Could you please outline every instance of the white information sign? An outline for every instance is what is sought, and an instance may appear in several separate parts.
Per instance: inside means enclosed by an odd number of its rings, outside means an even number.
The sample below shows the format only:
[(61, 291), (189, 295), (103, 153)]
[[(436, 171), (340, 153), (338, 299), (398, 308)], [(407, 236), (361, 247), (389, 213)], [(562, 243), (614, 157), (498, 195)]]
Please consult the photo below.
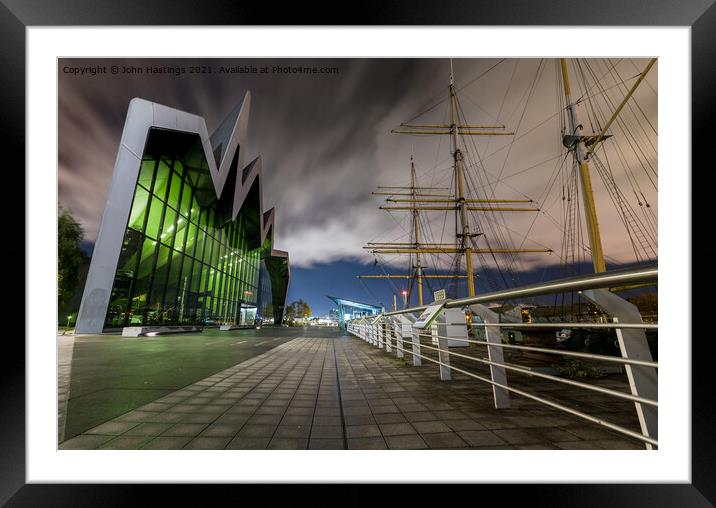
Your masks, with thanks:
[(434, 304), (427, 307), (423, 313), (419, 316), (417, 320), (413, 325), (416, 328), (424, 329), (424, 328), (428, 327), (441, 311), (444, 305), (444, 301), (443, 303)]

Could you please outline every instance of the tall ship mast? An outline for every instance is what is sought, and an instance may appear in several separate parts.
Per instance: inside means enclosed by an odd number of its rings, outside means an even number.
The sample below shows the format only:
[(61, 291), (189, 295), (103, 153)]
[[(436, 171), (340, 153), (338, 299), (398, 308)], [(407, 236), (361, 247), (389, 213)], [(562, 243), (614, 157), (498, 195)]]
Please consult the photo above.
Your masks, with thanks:
[[(393, 284), (394, 292), (402, 293), (405, 307), (417, 291), (417, 305), (426, 304), (424, 284), (433, 290), (431, 282), (441, 282), (455, 289), (449, 297), (474, 296), (476, 292), (475, 279), (480, 268), (480, 259), (498, 260), (498, 256), (506, 256), (508, 265), (521, 253), (555, 253), (552, 248), (523, 238), (519, 245), (509, 245), (506, 239), (512, 236), (498, 230), (496, 216), (503, 218), (519, 213), (538, 214), (542, 211), (538, 202), (526, 196), (522, 199), (495, 196), (494, 188), (476, 183), (490, 180), (489, 175), (472, 175), (484, 169), (477, 145), (469, 140), (473, 137), (516, 136), (499, 122), (472, 123), (468, 121), (460, 102), (451, 59), (448, 92), (448, 123), (403, 123), (391, 133), (424, 137), (448, 137), (451, 161), (451, 178), (449, 186), (420, 185), (415, 160), (411, 154), (409, 185), (379, 186), (374, 195), (385, 196), (386, 205), (379, 207), (389, 213), (409, 213), (408, 240), (370, 241), (363, 247), (374, 256), (376, 266), (384, 255), (409, 257), (406, 273), (359, 274), (358, 279), (386, 279)], [(568, 60), (561, 59), (555, 62), (562, 100), (557, 113), (561, 122), (562, 199), (564, 203), (559, 221), (563, 230), (560, 263), (565, 266), (578, 264), (589, 256), (595, 273), (606, 271), (606, 264), (592, 182), (590, 165), (593, 161), (619, 213), (635, 250), (641, 249), (643, 259), (656, 258), (656, 218), (647, 211), (642, 219), (620, 189), (611, 172), (608, 161), (601, 160), (595, 152), (611, 136), (610, 127), (628, 131), (630, 126), (618, 115), (626, 106), (633, 110), (633, 94), (656, 60), (651, 60), (629, 89), (622, 81), (626, 91), (618, 106), (610, 99), (612, 113), (604, 124), (607, 114), (595, 107), (592, 97), (573, 96)], [(439, 235), (432, 234), (430, 228), (436, 214), (453, 215), (454, 236), (445, 240), (446, 220)], [(579, 108), (587, 110), (592, 132), (587, 131), (579, 116)], [(582, 64), (578, 63), (582, 90), (588, 90)], [(640, 207), (650, 207), (646, 197), (634, 192)], [(402, 280), (408, 287), (401, 289), (395, 286), (394, 280)], [(585, 242), (581, 231), (582, 223), (586, 224)], [(631, 134), (635, 145), (644, 141)], [(581, 213), (575, 205), (578, 200), (583, 204)], [(571, 170), (565, 165), (568, 159), (572, 160)], [(393, 261), (387, 264), (393, 269), (398, 263)], [(465, 165), (471, 154), (473, 163)], [(600, 84), (595, 78), (592, 88)], [(510, 229), (504, 219), (503, 228)]]
[[(464, 180), (463, 155), (460, 139), (465, 136), (509, 136), (515, 133), (506, 131), (504, 125), (476, 125), (459, 122), (457, 93), (451, 60), (449, 91), (450, 124), (401, 124), (401, 128), (391, 131), (397, 134), (431, 136), (449, 136), (453, 163), (454, 185), (447, 189), (437, 189), (418, 186), (414, 162), (411, 155), (411, 187), (391, 187), (396, 191), (380, 193), (390, 196), (385, 201), (398, 204), (379, 207), (389, 211), (410, 211), (412, 218), (413, 242), (402, 243), (398, 242), (378, 243), (373, 241), (364, 247), (374, 254), (409, 254), (415, 256), (415, 264), (408, 275), (393, 275), (359, 276), (359, 278), (416, 278), (418, 283), (418, 304), (423, 306), (423, 278), (465, 278), (467, 282), (467, 296), (475, 296), (473, 255), (479, 253), (497, 254), (504, 253), (551, 252), (551, 249), (537, 248), (505, 248), (499, 249), (478, 246), (478, 239), (483, 233), (470, 225), (468, 211), (491, 213), (500, 212), (539, 212), (538, 208), (525, 207), (532, 200), (496, 199), (474, 199), (466, 195)], [(455, 242), (423, 243), (419, 241), (420, 212), (444, 212), (455, 212)], [(421, 263), (421, 254), (445, 254), (464, 258), (465, 273), (452, 275), (436, 274), (424, 275)], [(448, 190), (448, 194), (425, 194), (432, 190)], [(400, 198), (398, 190), (409, 190), (407, 198)], [(517, 204), (522, 206), (504, 206)]]

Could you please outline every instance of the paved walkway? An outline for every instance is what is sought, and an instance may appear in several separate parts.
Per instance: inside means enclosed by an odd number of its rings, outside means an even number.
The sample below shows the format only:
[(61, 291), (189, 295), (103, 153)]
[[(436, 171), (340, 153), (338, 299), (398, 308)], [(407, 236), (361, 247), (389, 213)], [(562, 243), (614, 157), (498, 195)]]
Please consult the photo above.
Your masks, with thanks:
[[(331, 338), (297, 338), (100, 425), (60, 444), (60, 449), (441, 449), (463, 448), (482, 449), (643, 449), (642, 444), (593, 424), (515, 396), (512, 409), (498, 410), (493, 408), (491, 386), (459, 374), (450, 382), (439, 382), (436, 366), (427, 363), (417, 368), (355, 338)], [(580, 409), (603, 411), (636, 429), (633, 404), (588, 395), (579, 399)]]
[(64, 440), (66, 419), (70, 385), (72, 361), (74, 345), (74, 336), (70, 335), (58, 335), (57, 340), (58, 376), (58, 439), (61, 443)]

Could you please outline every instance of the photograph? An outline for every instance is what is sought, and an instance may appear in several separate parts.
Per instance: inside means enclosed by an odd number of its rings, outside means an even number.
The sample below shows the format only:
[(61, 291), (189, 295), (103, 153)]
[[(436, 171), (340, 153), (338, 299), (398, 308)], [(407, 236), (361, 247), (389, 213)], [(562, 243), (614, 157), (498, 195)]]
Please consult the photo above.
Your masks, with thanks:
[(438, 450), (571, 450), (658, 452), (659, 55), (635, 57), (626, 50), (622, 56), (466, 57), (161, 57), (57, 57), (57, 450), (306, 450), (421, 450), (426, 461)]

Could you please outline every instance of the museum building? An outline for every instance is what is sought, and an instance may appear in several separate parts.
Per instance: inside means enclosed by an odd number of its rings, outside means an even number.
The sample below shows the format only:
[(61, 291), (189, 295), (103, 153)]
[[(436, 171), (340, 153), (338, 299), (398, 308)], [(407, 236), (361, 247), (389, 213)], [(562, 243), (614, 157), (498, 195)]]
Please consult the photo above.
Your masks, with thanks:
[(274, 249), (274, 209), (263, 211), (261, 157), (244, 164), (251, 95), (247, 92), (242, 103), (235, 108), (213, 134), (209, 135), (202, 117), (136, 98), (130, 102), (111, 183), (82, 298), (75, 333), (99, 333), (128, 326), (253, 325), (257, 322), (278, 323), (282, 321), (290, 274), (287, 252)]

